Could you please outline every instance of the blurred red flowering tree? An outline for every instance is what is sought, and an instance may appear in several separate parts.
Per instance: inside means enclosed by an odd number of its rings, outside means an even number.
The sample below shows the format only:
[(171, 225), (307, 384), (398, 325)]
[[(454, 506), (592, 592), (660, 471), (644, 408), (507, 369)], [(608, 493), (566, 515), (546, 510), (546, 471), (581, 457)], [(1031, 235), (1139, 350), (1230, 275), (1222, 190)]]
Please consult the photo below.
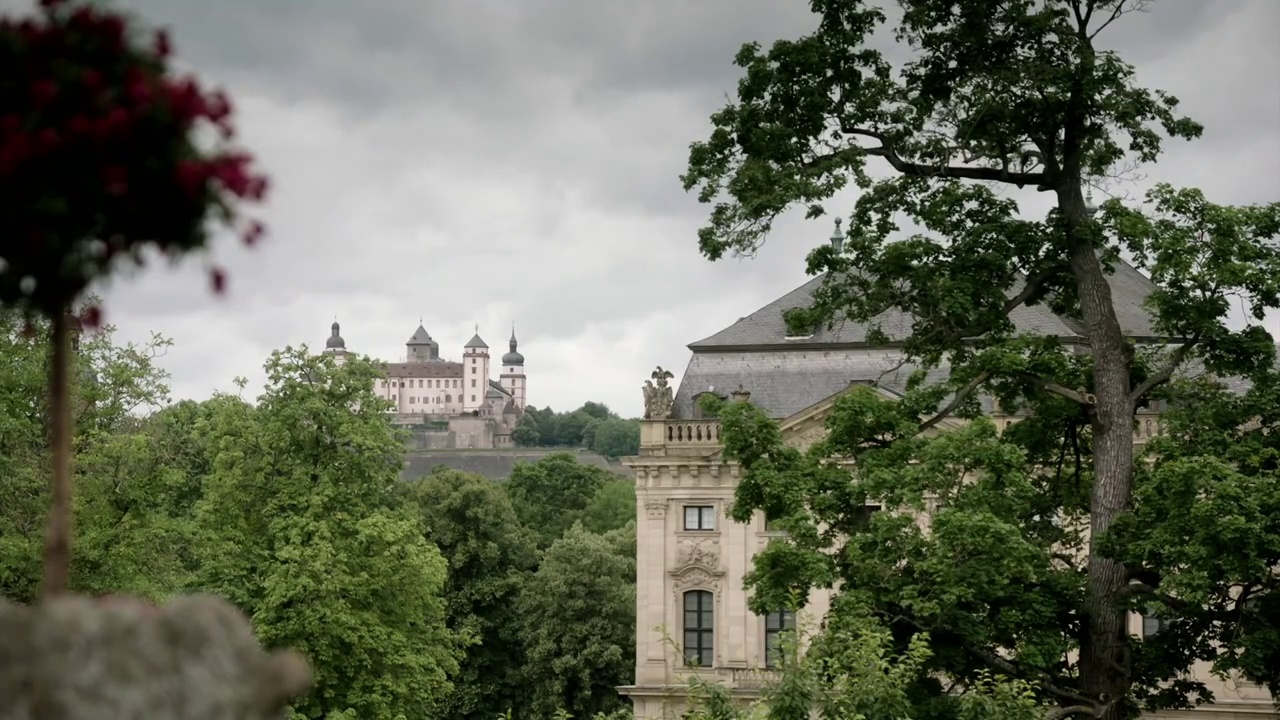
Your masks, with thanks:
[[(44, 587), (47, 596), (66, 590), (70, 534), (70, 410), (68, 400), (69, 335), (74, 324), (96, 325), (100, 316), (95, 306), (76, 319), (69, 310), (91, 283), (127, 263), (140, 264), (148, 247), (174, 258), (205, 247), (215, 226), (230, 228), (251, 244), (262, 234), (261, 225), (240, 215), (240, 204), (264, 199), (268, 180), (253, 170), (251, 156), (232, 147), (231, 103), (223, 93), (205, 91), (193, 77), (176, 75), (170, 64), (170, 41), (163, 30), (147, 35), (129, 16), (79, 0), (42, 0), (33, 17), (0, 18), (0, 216), (4, 221), (0, 258), (0, 303), (49, 318), (51, 326), (50, 428), (53, 459), (52, 499)], [(210, 275), (215, 292), (223, 291), (223, 273), (215, 267)]]

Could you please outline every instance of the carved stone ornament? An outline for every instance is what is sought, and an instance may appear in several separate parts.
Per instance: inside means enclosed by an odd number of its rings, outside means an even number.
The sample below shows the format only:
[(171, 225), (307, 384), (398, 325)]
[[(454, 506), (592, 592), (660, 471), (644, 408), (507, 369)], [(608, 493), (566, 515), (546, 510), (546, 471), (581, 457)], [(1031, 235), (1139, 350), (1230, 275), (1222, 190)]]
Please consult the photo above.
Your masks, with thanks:
[(722, 585), (721, 578), (723, 573), (715, 574), (698, 567), (695, 567), (673, 574), (673, 590), (678, 595), (688, 589), (705, 589), (715, 593), (718, 602)]
[(311, 673), (302, 657), (292, 652), (263, 652), (245, 615), (222, 599), (206, 596), (180, 597), (160, 607), (131, 597), (90, 598), (72, 595), (48, 599), (33, 608), (0, 601), (0, 720), (56, 719), (61, 720), (230, 720), (273, 720), (283, 717), (284, 708), (311, 687)]
[(670, 418), (674, 402), (673, 391), (668, 382), (674, 377), (672, 373), (664, 369), (659, 365), (651, 375), (651, 380), (646, 380), (642, 388), (644, 396), (645, 410), (644, 418), (650, 420), (661, 420)]
[(721, 574), (720, 565), (719, 543), (715, 540), (703, 539), (704, 540), (684, 541), (677, 546), (677, 554), (676, 571), (679, 572), (685, 569), (699, 569), (714, 574)]
[(645, 502), (646, 511), (648, 519), (661, 519), (665, 517), (667, 506), (667, 501), (663, 500), (649, 500)]
[(791, 437), (790, 444), (801, 449), (807, 448), (815, 443), (824, 439), (827, 435), (827, 431), (823, 423), (819, 422), (804, 428)]

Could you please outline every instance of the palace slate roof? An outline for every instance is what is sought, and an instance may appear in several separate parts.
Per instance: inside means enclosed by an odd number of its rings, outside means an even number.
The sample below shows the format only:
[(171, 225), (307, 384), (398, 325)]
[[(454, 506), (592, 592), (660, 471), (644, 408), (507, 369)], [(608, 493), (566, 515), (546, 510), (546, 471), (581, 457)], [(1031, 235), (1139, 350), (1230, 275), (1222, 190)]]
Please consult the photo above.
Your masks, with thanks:
[[(803, 285), (717, 333), (688, 345), (693, 351), (777, 348), (781, 346), (811, 346), (832, 345), (867, 346), (868, 325), (852, 322), (837, 323), (831, 330), (821, 327), (810, 338), (788, 339), (783, 313), (793, 308), (808, 307), (826, 275), (819, 275)], [(1122, 327), (1129, 336), (1144, 338), (1155, 336), (1150, 315), (1142, 304), (1155, 287), (1151, 281), (1128, 264), (1118, 262), (1108, 279), (1116, 311)], [(1018, 332), (1069, 339), (1079, 339), (1084, 335), (1076, 320), (1053, 313), (1044, 303), (1031, 306), (1020, 306), (1009, 315)], [(891, 339), (900, 340), (910, 335), (912, 317), (895, 309), (880, 316), (875, 321)], [(1022, 284), (1018, 283), (1008, 291), (1011, 297), (1021, 291)]]
[[(740, 385), (751, 393), (751, 401), (774, 418), (784, 418), (830, 397), (856, 383), (873, 384), (894, 392), (903, 392), (914, 367), (903, 363), (896, 347), (876, 347), (867, 342), (868, 325), (852, 322), (837, 323), (831, 330), (820, 328), (809, 338), (788, 338), (783, 313), (791, 308), (808, 307), (825, 276), (819, 276), (718, 332), (688, 346), (694, 353), (679, 385), (673, 409), (675, 417), (692, 418), (697, 395), (710, 391), (725, 397)], [(1118, 262), (1108, 278), (1118, 319), (1130, 337), (1157, 340), (1150, 315), (1143, 303), (1156, 286), (1132, 266)], [(1055, 337), (1074, 344), (1083, 340), (1083, 330), (1075, 319), (1055, 314), (1044, 304), (1016, 308), (1009, 316), (1019, 333)], [(892, 339), (903, 339), (910, 334), (912, 317), (893, 310), (877, 319), (882, 330)], [(931, 370), (925, 382), (939, 382), (948, 378), (948, 366)], [(1012, 296), (1022, 289), (1020, 282), (1008, 292)], [(990, 410), (990, 400), (984, 397), (983, 404)]]

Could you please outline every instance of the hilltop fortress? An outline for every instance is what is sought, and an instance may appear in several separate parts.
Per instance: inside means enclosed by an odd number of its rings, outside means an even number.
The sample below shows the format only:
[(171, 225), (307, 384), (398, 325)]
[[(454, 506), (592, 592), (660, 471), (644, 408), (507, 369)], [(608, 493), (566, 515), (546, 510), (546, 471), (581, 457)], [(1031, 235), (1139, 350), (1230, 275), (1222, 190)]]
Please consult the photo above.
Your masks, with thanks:
[[(413, 428), (414, 446), (424, 449), (464, 448), (495, 448), (512, 446), (511, 435), (525, 408), (527, 385), (524, 362), (513, 327), (508, 350), (500, 359), (498, 380), (492, 380), (489, 347), (477, 333), (464, 345), (461, 362), (443, 359), (439, 353), (440, 346), (420, 324), (406, 343), (406, 352), (402, 361), (381, 363), (386, 375), (375, 382), (375, 393), (391, 402), (395, 422)], [(324, 351), (342, 362), (348, 353), (339, 325), (335, 320)]]

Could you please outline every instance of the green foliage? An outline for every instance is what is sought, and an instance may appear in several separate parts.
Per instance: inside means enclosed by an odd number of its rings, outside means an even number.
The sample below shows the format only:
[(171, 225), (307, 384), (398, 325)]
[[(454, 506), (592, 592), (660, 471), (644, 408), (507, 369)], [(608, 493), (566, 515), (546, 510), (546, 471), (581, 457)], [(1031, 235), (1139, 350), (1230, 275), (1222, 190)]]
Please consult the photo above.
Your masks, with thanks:
[(762, 700), (745, 706), (731, 696), (723, 685), (692, 679), (687, 698), (690, 708), (686, 717), (696, 720), (809, 720), (815, 711), (822, 720), (922, 720), (926, 718), (954, 718), (958, 720), (1043, 720), (1047, 711), (1026, 684), (986, 673), (956, 696), (940, 696), (931, 703), (921, 703), (917, 696), (920, 685), (937, 681), (927, 677), (930, 655), (928, 634), (917, 634), (900, 653), (891, 631), (859, 608), (846, 606), (814, 637), (810, 649), (800, 653), (802, 631), (784, 633), (778, 679), (765, 688)]
[(534, 717), (548, 717), (560, 709), (580, 718), (621, 709), (622, 701), (614, 688), (631, 681), (635, 655), (635, 527), (631, 526), (598, 536), (577, 525), (549, 547), (537, 572), (520, 599), (519, 606), (528, 659), (524, 675), (532, 696), (531, 711)]
[[(540, 548), (545, 548), (565, 533), (593, 503), (597, 494), (615, 476), (600, 468), (579, 463), (572, 453), (553, 453), (533, 463), (517, 463), (505, 485), (520, 522), (533, 533)], [(597, 508), (592, 513), (598, 515), (605, 509)]]
[[(1280, 373), (1275, 370), (1259, 376), (1244, 395), (1228, 392), (1219, 382), (1189, 381), (1178, 385), (1180, 404), (1164, 416), (1165, 434), (1151, 443), (1152, 462), (1138, 467), (1132, 512), (1121, 518), (1106, 541), (1104, 549), (1138, 570), (1125, 599), (1132, 609), (1153, 613), (1167, 620), (1167, 628), (1139, 646), (1137, 668), (1153, 681), (1170, 676), (1191, 657), (1210, 662), (1221, 672), (1237, 671), (1280, 696), (1280, 580), (1274, 572), (1280, 561)], [(1172, 688), (1145, 687), (1139, 692), (1159, 702), (1184, 689), (1176, 683)]]
[(638, 421), (613, 418), (602, 421), (595, 427), (593, 441), (590, 447), (599, 454), (611, 458), (629, 457), (638, 454), (640, 441), (640, 429)]
[[(932, 667), (973, 687), (990, 671), (1032, 684), (1043, 699), (1115, 720), (1148, 708), (1181, 707), (1208, 693), (1184, 672), (1197, 660), (1244, 669), (1270, 680), (1276, 649), (1263, 567), (1274, 567), (1274, 477), (1261, 441), (1245, 442), (1249, 455), (1215, 444), (1189, 445), (1150, 466), (1135, 464), (1132, 437), (1136, 409), (1173, 402), (1193, 425), (1219, 438), (1247, 415), (1170, 384), (1184, 368), (1266, 384), (1275, 360), (1273, 341), (1259, 324), (1233, 329), (1227, 312), (1239, 302), (1256, 322), (1280, 303), (1280, 203), (1246, 207), (1215, 206), (1199, 192), (1157, 185), (1139, 206), (1108, 200), (1093, 214), (1081, 186), (1155, 160), (1166, 138), (1194, 139), (1202, 127), (1178, 114), (1176, 97), (1136, 86), (1132, 67), (1094, 42), (1099, 32), (1138, 7), (1131, 1), (905, 0), (895, 31), (911, 58), (896, 68), (875, 47), (870, 35), (887, 20), (880, 8), (854, 0), (810, 0), (819, 27), (803, 39), (744, 45), (734, 62), (744, 70), (735, 99), (713, 116), (711, 136), (692, 145), (684, 186), (713, 207), (698, 242), (708, 258), (755, 251), (783, 211), (802, 205), (811, 219), (827, 213), (822, 203), (852, 183), (860, 188), (842, 249), (827, 244), (810, 252), (808, 270), (827, 273), (812, 306), (787, 313), (796, 333), (843, 321), (866, 323), (871, 342), (897, 341), (916, 372), (905, 397), (890, 403), (870, 391), (849, 393), (836, 404), (828, 440), (803, 453), (783, 447), (776, 425), (748, 407), (720, 407), (727, 453), (747, 468), (733, 511), (743, 520), (758, 508), (779, 519), (792, 537), (759, 556), (752, 579), (759, 603), (839, 581), (889, 624), (897, 649), (929, 632)], [(1163, 640), (1141, 643), (1127, 633), (1125, 612), (1156, 597), (1217, 607), (1201, 612), (1161, 606), (1181, 618)], [(1114, 306), (1108, 278), (1122, 256), (1156, 283), (1145, 304), (1153, 317), (1152, 330)], [(1065, 317), (1062, 335), (1081, 335), (1078, 349), (1048, 338), (1015, 335), (1011, 315), (1040, 303)], [(1001, 436), (984, 420), (928, 438), (948, 417), (975, 418), (982, 393), (1026, 419)], [(1041, 220), (1025, 218), (1016, 201), (992, 184), (1052, 192), (1055, 207)], [(1235, 582), (1260, 589), (1255, 604), (1241, 613), (1227, 597)], [(1216, 568), (1226, 548), (1243, 547), (1244, 561)], [(882, 180), (868, 174), (869, 157), (893, 172)], [(924, 372), (937, 367), (947, 379), (925, 387)], [(927, 532), (913, 517), (933, 513)], [(886, 508), (868, 519), (868, 502)]]
[(636, 519), (636, 496), (634, 482), (627, 478), (617, 477), (605, 482), (596, 492), (594, 496), (581, 513), (580, 518), (585, 528), (591, 532), (602, 533), (621, 528)]
[[(159, 336), (144, 346), (117, 346), (109, 328), (80, 338), (73, 392), (77, 437), (74, 589), (92, 594), (125, 592), (160, 600), (180, 592), (217, 592), (248, 611), (267, 644), (293, 646), (307, 653), (319, 678), (319, 689), (292, 710), (292, 718), (492, 718), (505, 709), (532, 719), (526, 665), (526, 643), (534, 638), (520, 609), (534, 593), (530, 584), (540, 556), (533, 534), (522, 525), (503, 487), (481, 477), (442, 469), (410, 485), (397, 480), (404, 446), (382, 414), (383, 403), (370, 396), (374, 368), (354, 358), (342, 366), (292, 350), (274, 354), (267, 366), (271, 384), (256, 406), (229, 395), (167, 405), (167, 376), (154, 362), (170, 343)], [(34, 333), (23, 333), (20, 317), (0, 312), (0, 595), (31, 603), (38, 587), (48, 481), (47, 408), (43, 400), (48, 350), (37, 339), (46, 329), (37, 318)], [(551, 461), (540, 468), (584, 478), (568, 513), (600, 533), (625, 527), (635, 518), (634, 488), (628, 480), (582, 465), (566, 454), (567, 463)], [(567, 676), (597, 679), (586, 705), (619, 709), (610, 720), (622, 718), (621, 699), (605, 692), (623, 666), (591, 664), (601, 652), (550, 663)], [(612, 564), (634, 559), (634, 532), (589, 536), (608, 547)], [(603, 618), (609, 643), (634, 635), (633, 621), (623, 611)], [(635, 571), (619, 568), (605, 595), (632, 592)], [(569, 563), (567, 550), (547, 573), (588, 572)], [(564, 498), (536, 490), (525, 497), (554, 504)]]
[(421, 515), (428, 540), (436, 545), (450, 562), (445, 592), (450, 627), (467, 644), (457, 673), (452, 679), (454, 690), (439, 713), (443, 718), (492, 718), (511, 707), (512, 700), (528, 695), (517, 670), (525, 665), (523, 647), (519, 632), (520, 621), (516, 601), (537, 565), (536, 549), (528, 532), (519, 523), (509, 500), (498, 486), (481, 476), (440, 468), (406, 488), (406, 497)]
[[(131, 414), (167, 400), (167, 374), (153, 362), (171, 343), (158, 335), (143, 345), (116, 346), (112, 341), (113, 328), (108, 326), (79, 339), (73, 372), (72, 401), (79, 459), (74, 482), (92, 493), (76, 501), (76, 521), (88, 529), (102, 527), (102, 533), (88, 532), (80, 537), (79, 559), (72, 587), (83, 590), (106, 587), (129, 588), (144, 595), (159, 596), (170, 571), (182, 575), (173, 554), (183, 545), (174, 522), (182, 513), (172, 505), (173, 476), (148, 447), (159, 440), (156, 428)], [(48, 508), (48, 411), (46, 387), (48, 376), (47, 322), (32, 319), (29, 332), (23, 332), (24, 321), (16, 312), (2, 311), (0, 317), (0, 595), (21, 602), (34, 601), (40, 576), (41, 552)], [(128, 555), (151, 564), (154, 578), (130, 567)], [(130, 510), (137, 504), (148, 509), (159, 506), (172, 513), (162, 518)], [(101, 572), (112, 577), (109, 583), (88, 565), (103, 562)]]
[(425, 539), (418, 514), (394, 501), (402, 442), (381, 412), (384, 405), (372, 392), (378, 370), (370, 363), (353, 358), (337, 367), (331, 358), (289, 349), (273, 354), (267, 364), (268, 386), (257, 407), (228, 403), (209, 426), (216, 457), (197, 511), (200, 540), (199, 584), (232, 600), (249, 613), (266, 644), (292, 647), (308, 655), (316, 676), (316, 690), (293, 709), (311, 718), (348, 710), (363, 718), (423, 717), (432, 714), (451, 689), (448, 677), (457, 670), (457, 638), (446, 628), (446, 563), (437, 548)]
[(639, 444), (639, 422), (621, 419), (604, 404), (590, 401), (577, 410), (565, 413), (557, 413), (549, 408), (542, 409), (527, 407), (513, 434), (513, 442), (519, 446), (566, 447), (590, 449), (607, 457), (621, 457), (636, 454)]

